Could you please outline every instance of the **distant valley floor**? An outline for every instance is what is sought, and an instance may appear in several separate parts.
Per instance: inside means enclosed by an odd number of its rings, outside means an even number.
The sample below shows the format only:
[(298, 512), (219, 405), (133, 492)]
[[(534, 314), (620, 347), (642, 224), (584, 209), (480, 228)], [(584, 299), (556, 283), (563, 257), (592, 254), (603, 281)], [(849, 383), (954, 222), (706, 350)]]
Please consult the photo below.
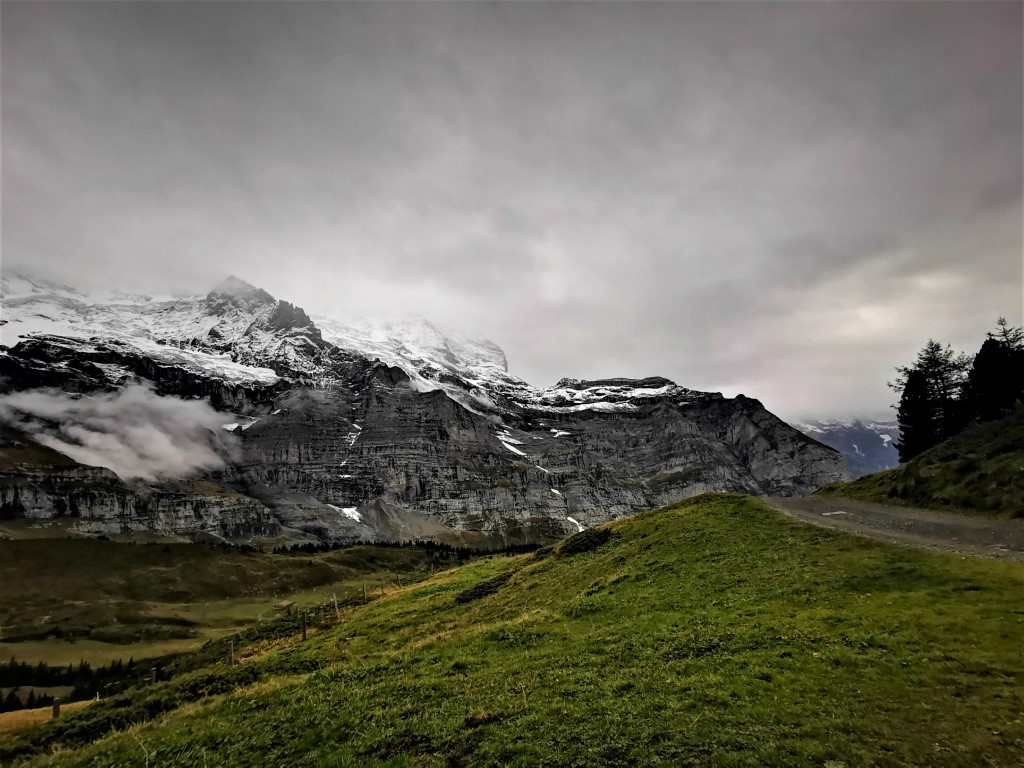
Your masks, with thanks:
[(771, 507), (793, 518), (825, 527), (843, 530), (881, 540), (921, 547), (1024, 562), (1024, 520), (1011, 520), (971, 517), (941, 511), (889, 506), (865, 501), (816, 497), (771, 497), (763, 499)]

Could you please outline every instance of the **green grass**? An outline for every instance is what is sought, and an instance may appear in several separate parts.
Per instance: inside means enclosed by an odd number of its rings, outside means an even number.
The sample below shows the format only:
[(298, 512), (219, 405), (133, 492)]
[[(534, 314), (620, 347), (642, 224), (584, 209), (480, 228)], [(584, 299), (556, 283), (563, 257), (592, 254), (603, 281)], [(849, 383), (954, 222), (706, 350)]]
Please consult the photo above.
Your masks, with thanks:
[(68, 665), (83, 659), (98, 665), (117, 659), (155, 657), (199, 647), (208, 640), (232, 634), (248, 626), (277, 618), (272, 606), (284, 597), (304, 605), (361, 597), (364, 581), (370, 591), (396, 584), (396, 570), (406, 581), (426, 577), (432, 568), (448, 567), (447, 557), (430, 555), (421, 549), (360, 546), (311, 555), (276, 555), (198, 544), (135, 545), (84, 539), (52, 539), (44, 540), (0, 540), (0, 583), (4, 600), (0, 601), (0, 658)]
[[(608, 541), (589, 541), (574, 554), (561, 550), (476, 561), (344, 614), (340, 623), (302, 642), (293, 637), (240, 669), (220, 665), (26, 733), (8, 743), (6, 754), (59, 747), (55, 757), (40, 755), (30, 765), (106, 766), (111, 765), (497, 766), (514, 765), (584, 766), (653, 765), (777, 766), (1016, 765), (1024, 758), (1024, 608), (1024, 569), (1019, 565), (902, 548), (785, 519), (753, 498), (706, 496), (612, 524)], [(149, 718), (148, 722), (85, 745), (113, 723), (121, 728)], [(486, 582), (474, 599), (460, 602), (457, 597)]]
[(28, 467), (60, 467), (75, 466), (76, 462), (65, 455), (57, 451), (31, 440), (24, 435), (0, 424), (0, 471)]
[(1014, 518), (1024, 517), (1024, 407), (1014, 414), (998, 421), (971, 426), (965, 432), (938, 445), (898, 468), (866, 476), (850, 482), (825, 485), (816, 494), (905, 506), (950, 510), (965, 513)]

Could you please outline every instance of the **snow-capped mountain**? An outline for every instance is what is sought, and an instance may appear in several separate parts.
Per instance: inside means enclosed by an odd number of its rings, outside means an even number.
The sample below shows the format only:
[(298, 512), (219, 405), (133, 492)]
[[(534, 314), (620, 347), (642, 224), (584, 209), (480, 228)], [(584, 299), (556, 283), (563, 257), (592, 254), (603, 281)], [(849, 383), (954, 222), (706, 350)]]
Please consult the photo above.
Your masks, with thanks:
[[(232, 276), (204, 296), (174, 298), (114, 293), (97, 298), (55, 283), (14, 275), (1, 281), (0, 343), (11, 348), (21, 340), (46, 339), (47, 343), (86, 355), (101, 339), (103, 345), (229, 383), (271, 385), (282, 379), (310, 379), (321, 383), (335, 378), (336, 366), (355, 357), (382, 362), (403, 371), (418, 392), (442, 390), (466, 407), (482, 413), (501, 414), (525, 405), (555, 412), (584, 410), (627, 411), (653, 398), (670, 398), (677, 402), (718, 396), (686, 389), (665, 379), (607, 380), (586, 383), (566, 378), (549, 388), (539, 390), (509, 372), (505, 354), (495, 342), (442, 330), (422, 317), (382, 323), (324, 317), (309, 318), (304, 311)], [(99, 364), (111, 384), (119, 384), (132, 374), (129, 366)]]
[[(226, 280), (205, 296), (182, 298), (155, 298), (150, 296), (115, 294), (95, 298), (70, 288), (17, 275), (1, 280), (0, 293), (3, 308), (0, 331), (0, 343), (10, 348), (22, 340), (45, 338), (54, 343), (86, 350), (100, 341), (122, 348), (125, 354), (138, 354), (168, 365), (182, 366), (198, 374), (235, 382), (273, 383), (282, 375), (319, 374), (327, 363), (322, 359), (326, 348), (317, 329), (303, 311), (233, 277)], [(110, 375), (118, 380), (127, 372), (111, 370)]]
[[(72, 486), (43, 482), (58, 470), (19, 468), (0, 487), (0, 515), (58, 516), (75, 509), (79, 531), (108, 533), (148, 526), (188, 536), (193, 528), (222, 537), (270, 536), (360, 539), (436, 538), (470, 543), (539, 540), (708, 490), (797, 495), (848, 475), (842, 457), (781, 422), (753, 399), (690, 390), (663, 378), (587, 380), (564, 379), (552, 388), (536, 388), (508, 372), (505, 354), (491, 341), (449, 333), (422, 319), (378, 325), (309, 316), (301, 309), (233, 277), (201, 297), (157, 297), (134, 295), (90, 296), (71, 288), (6, 274), (1, 285), (0, 395), (46, 387), (77, 393), (117, 390), (132, 382), (146, 382), (157, 395), (207, 399), (219, 411), (239, 446), (227, 467), (173, 493), (116, 485), (107, 476), (98, 490), (95, 468), (58, 471), (81, 476)], [(23, 429), (62, 428), (52, 415), (11, 425)]]
[(792, 424), (801, 432), (841, 452), (847, 460), (854, 478), (895, 467), (899, 464), (899, 454), (893, 443), (898, 442), (900, 433), (897, 422), (856, 419), (843, 420), (813, 421)]
[(499, 346), (490, 340), (468, 337), (439, 327), (423, 318), (408, 318), (396, 321), (373, 323), (363, 320), (318, 316), (314, 318), (325, 339), (341, 348), (353, 351), (371, 360), (378, 360), (404, 371), (410, 378), (411, 385), (423, 392), (441, 389), (468, 407), (484, 412), (500, 412), (508, 403), (504, 400), (529, 398), (533, 390), (526, 382), (509, 373), (506, 356)]

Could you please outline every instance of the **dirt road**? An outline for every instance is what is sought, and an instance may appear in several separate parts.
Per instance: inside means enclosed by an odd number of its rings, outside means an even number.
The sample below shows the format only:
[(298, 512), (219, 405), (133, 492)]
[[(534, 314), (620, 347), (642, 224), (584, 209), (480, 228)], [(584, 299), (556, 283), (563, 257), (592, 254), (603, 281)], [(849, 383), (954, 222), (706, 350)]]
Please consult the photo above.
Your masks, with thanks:
[(793, 518), (830, 528), (843, 530), (877, 539), (919, 547), (1024, 562), (1024, 520), (1005, 520), (966, 516), (937, 511), (889, 506), (867, 502), (821, 497), (789, 498), (769, 497), (763, 499), (767, 504)]

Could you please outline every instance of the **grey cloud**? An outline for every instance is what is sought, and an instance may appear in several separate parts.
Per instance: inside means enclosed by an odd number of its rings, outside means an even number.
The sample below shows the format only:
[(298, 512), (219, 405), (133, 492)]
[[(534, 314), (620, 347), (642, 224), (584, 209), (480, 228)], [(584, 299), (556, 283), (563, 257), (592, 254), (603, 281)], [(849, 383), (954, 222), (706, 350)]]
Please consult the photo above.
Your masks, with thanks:
[[(666, 375), (690, 386), (753, 394), (786, 415), (886, 409), (885, 374), (932, 334), (974, 347), (997, 313), (1021, 320), (1021, 261), (1022, 113), (1021, 6), (1013, 3), (245, 3), (3, 4), (3, 249), (5, 259), (78, 282), (132, 282), (145, 289), (206, 289), (233, 272), (315, 312), (387, 315), (419, 313), (472, 334), (486, 334), (506, 348), (514, 371), (539, 384), (565, 376)], [(900, 324), (864, 320), (885, 315)]]

